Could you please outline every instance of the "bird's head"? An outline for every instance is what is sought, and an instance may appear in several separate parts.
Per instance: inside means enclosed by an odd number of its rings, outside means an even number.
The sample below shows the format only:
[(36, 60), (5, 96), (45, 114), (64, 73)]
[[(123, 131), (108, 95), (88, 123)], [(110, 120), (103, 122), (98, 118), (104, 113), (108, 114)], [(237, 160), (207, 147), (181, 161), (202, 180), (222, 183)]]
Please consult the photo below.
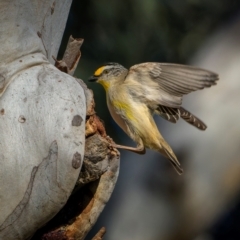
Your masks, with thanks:
[(98, 68), (94, 73), (94, 75), (89, 78), (88, 81), (93, 82), (97, 82), (101, 84), (104, 88), (107, 91), (110, 86), (120, 81), (124, 81), (125, 78), (128, 72), (128, 70), (121, 65), (117, 63), (108, 63)]

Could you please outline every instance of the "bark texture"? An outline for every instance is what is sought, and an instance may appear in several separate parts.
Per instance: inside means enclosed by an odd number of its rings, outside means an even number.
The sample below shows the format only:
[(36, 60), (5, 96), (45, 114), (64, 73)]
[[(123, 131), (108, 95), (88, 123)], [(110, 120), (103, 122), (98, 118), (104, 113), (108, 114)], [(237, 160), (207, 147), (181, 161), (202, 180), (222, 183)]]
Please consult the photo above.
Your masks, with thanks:
[[(101, 122), (94, 113), (94, 102), (92, 92), (86, 88), (82, 81), (72, 77), (81, 55), (79, 48), (84, 40), (70, 38), (63, 60), (57, 62), (56, 58), (65, 26), (71, 2), (67, 0), (57, 0), (53, 1), (41, 0), (19, 0), (12, 1), (0, 0), (0, 41), (1, 45), (0, 52), (0, 178), (1, 185), (0, 190), (0, 239), (14, 240), (30, 239), (36, 231), (44, 225), (47, 225), (33, 237), (33, 239), (83, 239), (96, 221), (112, 192), (118, 176), (119, 158), (118, 152), (109, 148), (104, 128)], [(68, 204), (48, 225), (45, 224), (60, 211), (68, 200)], [(96, 238), (101, 238), (105, 231), (100, 231)], [(83, 170), (80, 175), (81, 166), (84, 166)], [(85, 137), (87, 137), (87, 143), (85, 147)], [(53, 66), (54, 60), (57, 67)], [(55, 230), (51, 230), (53, 225)]]

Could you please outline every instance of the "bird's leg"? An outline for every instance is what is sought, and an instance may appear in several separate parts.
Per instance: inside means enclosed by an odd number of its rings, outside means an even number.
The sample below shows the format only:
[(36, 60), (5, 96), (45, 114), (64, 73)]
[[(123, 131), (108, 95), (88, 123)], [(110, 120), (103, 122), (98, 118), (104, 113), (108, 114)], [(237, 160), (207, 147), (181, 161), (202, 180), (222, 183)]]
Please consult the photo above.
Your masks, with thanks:
[(140, 154), (145, 154), (146, 150), (145, 151), (145, 147), (140, 146), (140, 145), (135, 148), (133, 147), (126, 146), (115, 144), (111, 144), (111, 146), (115, 148), (122, 149), (134, 152)]
[(138, 154), (145, 154), (146, 151), (144, 145), (142, 141), (140, 141), (136, 148), (128, 146), (120, 145), (116, 144), (113, 142), (112, 141), (111, 146), (115, 148), (122, 149), (126, 150), (131, 151)]

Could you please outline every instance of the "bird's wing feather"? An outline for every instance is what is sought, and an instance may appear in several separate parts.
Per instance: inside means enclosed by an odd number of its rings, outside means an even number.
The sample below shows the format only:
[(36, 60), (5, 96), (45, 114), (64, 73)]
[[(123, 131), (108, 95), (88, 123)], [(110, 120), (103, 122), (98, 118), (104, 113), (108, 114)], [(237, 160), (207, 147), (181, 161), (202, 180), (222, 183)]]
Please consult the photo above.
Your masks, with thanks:
[(218, 75), (212, 72), (191, 66), (177, 64), (159, 63), (150, 62), (148, 63), (143, 63), (135, 65), (131, 67), (125, 81), (132, 81), (134, 80), (139, 82), (142, 86), (147, 88), (151, 88), (156, 91), (157, 87), (159, 92), (162, 96), (156, 96), (156, 101), (165, 106), (174, 107), (180, 107), (182, 100), (182, 96), (191, 92), (194, 91), (215, 85), (218, 79)]
[(165, 119), (173, 123), (176, 123), (178, 120), (180, 116), (180, 112), (178, 108), (172, 108), (160, 105), (159, 105), (157, 109), (154, 112), (154, 113), (159, 115)]

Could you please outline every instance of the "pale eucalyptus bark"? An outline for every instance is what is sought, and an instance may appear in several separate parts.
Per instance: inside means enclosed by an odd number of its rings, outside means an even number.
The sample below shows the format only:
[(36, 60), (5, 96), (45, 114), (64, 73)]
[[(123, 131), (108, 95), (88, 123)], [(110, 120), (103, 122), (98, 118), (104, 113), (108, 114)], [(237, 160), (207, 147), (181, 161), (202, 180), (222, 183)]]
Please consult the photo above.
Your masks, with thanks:
[[(66, 203), (73, 190), (78, 179), (84, 158), (85, 140), (85, 126), (86, 112), (93, 107), (93, 98), (86, 88), (76, 79), (53, 66), (61, 41), (71, 3), (69, 0), (42, 1), (32, 0), (0, 0), (0, 113), (0, 212), (0, 239), (29, 239), (37, 229), (44, 225), (59, 212)], [(96, 195), (93, 206), (97, 209), (88, 208), (88, 216), (84, 215), (82, 223), (76, 222), (74, 230), (69, 232), (78, 239), (83, 239), (95, 222), (109, 198), (116, 182), (118, 171), (118, 155), (113, 155), (107, 146), (106, 150), (105, 170), (100, 166), (103, 174), (95, 188)], [(80, 56), (74, 61), (65, 64), (72, 64), (68, 73), (73, 74)], [(93, 134), (98, 134), (97, 127), (95, 132), (89, 131)], [(93, 121), (88, 126), (95, 126)], [(109, 163), (113, 167), (106, 167)], [(85, 229), (79, 234), (81, 228)], [(98, 154), (97, 150), (93, 153)]]

